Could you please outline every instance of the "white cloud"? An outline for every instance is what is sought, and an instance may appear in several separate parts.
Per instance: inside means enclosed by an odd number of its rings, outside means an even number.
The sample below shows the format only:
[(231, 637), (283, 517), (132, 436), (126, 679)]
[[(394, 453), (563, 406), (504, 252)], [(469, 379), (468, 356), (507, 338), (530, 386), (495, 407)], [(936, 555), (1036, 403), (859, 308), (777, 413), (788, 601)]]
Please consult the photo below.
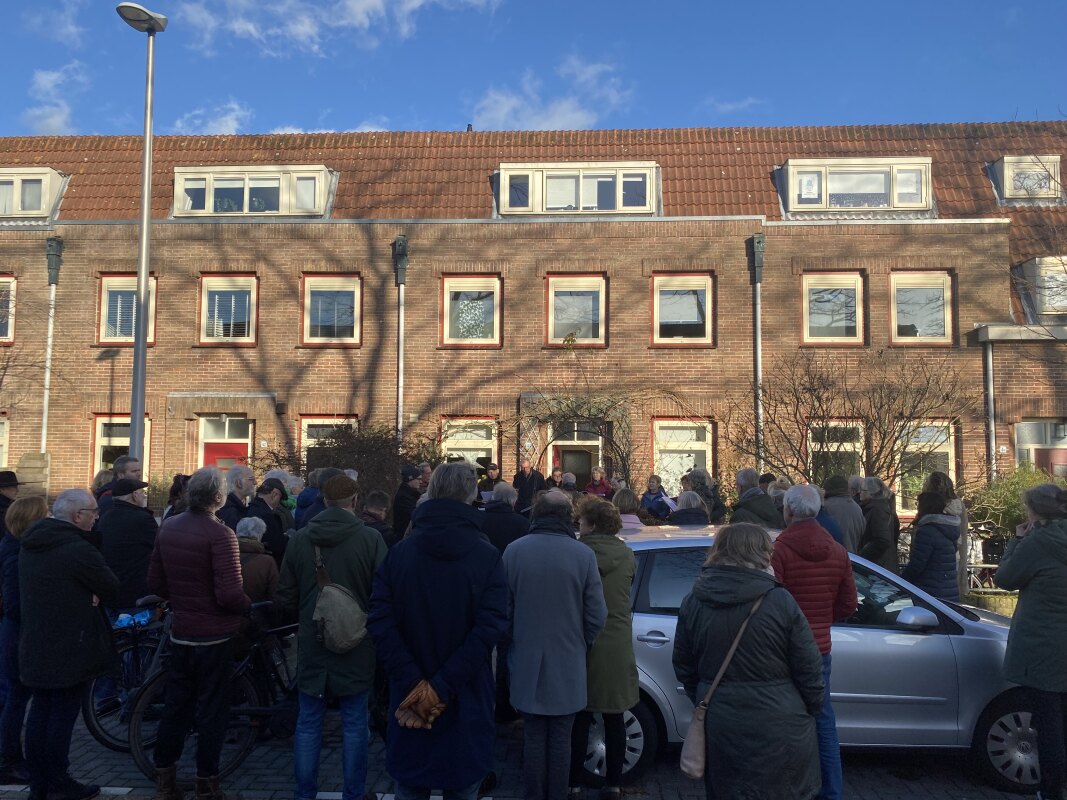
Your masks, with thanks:
[(748, 96), (739, 100), (719, 100), (713, 97), (708, 99), (706, 102), (715, 111), (720, 114), (729, 114), (747, 110), (764, 103), (764, 99)]
[(197, 0), (183, 6), (178, 13), (186, 27), (199, 33), (195, 47), (205, 54), (212, 54), (215, 39), (227, 35), (256, 41), (265, 55), (284, 57), (296, 50), (325, 56), (326, 43), (335, 40), (351, 45), (356, 34), (356, 44), (371, 45), (376, 43), (374, 30), (393, 31), (402, 39), (414, 35), (416, 15), (424, 8), (435, 5), (451, 10), (463, 9), (492, 10), (500, 0), (256, 0)]
[(569, 56), (556, 71), (565, 83), (561, 96), (553, 98), (543, 97), (542, 85), (531, 70), (525, 73), (517, 89), (490, 88), (475, 105), (473, 112), (473, 125), (480, 130), (565, 130), (590, 128), (603, 119), (604, 115), (624, 107), (630, 102), (632, 92), (617, 75), (615, 65), (601, 62), (586, 62), (576, 56)]
[(389, 121), (387, 117), (380, 115), (375, 115), (362, 121), (354, 128), (354, 132), (377, 132), (390, 130), (389, 125)]
[(34, 9), (23, 12), (23, 19), (28, 28), (63, 43), (68, 47), (77, 48), (81, 46), (85, 30), (78, 22), (77, 16), (81, 8), (86, 4), (87, 0), (60, 0), (58, 6), (42, 2), (36, 3)]
[(208, 135), (233, 135), (241, 132), (241, 128), (251, 121), (254, 113), (250, 107), (234, 99), (231, 99), (210, 109), (197, 108), (179, 117), (173, 125), (173, 132), (177, 134)]
[(34, 102), (32, 106), (25, 110), (22, 116), (23, 121), (33, 133), (43, 135), (68, 135), (76, 132), (72, 123), (70, 99), (85, 89), (89, 84), (84, 63), (75, 60), (56, 70), (34, 70), (28, 93)]

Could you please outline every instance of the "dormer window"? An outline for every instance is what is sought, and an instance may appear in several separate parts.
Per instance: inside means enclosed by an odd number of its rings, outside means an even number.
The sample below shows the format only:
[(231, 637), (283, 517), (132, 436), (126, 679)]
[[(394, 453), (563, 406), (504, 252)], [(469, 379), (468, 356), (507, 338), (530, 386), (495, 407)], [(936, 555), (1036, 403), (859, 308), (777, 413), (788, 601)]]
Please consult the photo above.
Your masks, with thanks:
[(325, 211), (329, 172), (324, 165), (307, 166), (233, 166), (202, 168), (175, 167), (174, 216), (236, 215), (259, 216), (321, 216)]
[(1060, 171), (1060, 157), (1056, 155), (1033, 155), (1029, 156), (1004, 156), (993, 165), (1002, 198), (1006, 200), (1023, 200), (1058, 199), (1061, 194)]
[(927, 210), (931, 208), (930, 182), (931, 158), (851, 158), (829, 159), (790, 159), (785, 166), (787, 186), (784, 195), (786, 209), (790, 212), (849, 212), (873, 210)]
[(653, 214), (657, 208), (655, 185), (657, 166), (654, 162), (584, 162), (551, 164), (501, 163), (499, 201), (501, 214), (575, 214)]
[(1021, 281), (1018, 288), (1032, 299), (1034, 309), (1038, 315), (1054, 315), (1061, 317), (1067, 314), (1067, 255), (1035, 258), (1023, 263), (1021, 267)]
[(62, 175), (53, 168), (20, 168), (0, 168), (0, 217), (47, 217), (54, 207), (56, 198), (62, 185)]

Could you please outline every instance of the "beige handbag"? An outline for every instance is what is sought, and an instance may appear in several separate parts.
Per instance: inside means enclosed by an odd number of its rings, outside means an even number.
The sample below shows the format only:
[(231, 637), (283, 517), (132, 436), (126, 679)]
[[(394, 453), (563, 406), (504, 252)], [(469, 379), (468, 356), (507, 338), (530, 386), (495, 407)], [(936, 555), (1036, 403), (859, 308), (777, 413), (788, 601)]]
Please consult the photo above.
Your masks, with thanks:
[(736, 651), (749, 622), (764, 600), (762, 595), (754, 603), (733, 641), (717, 674), (703, 699), (694, 709), (681, 751), (680, 766), (683, 773), (690, 778), (697, 779), (703, 778), (706, 765), (705, 729), (704, 722), (708, 705)]

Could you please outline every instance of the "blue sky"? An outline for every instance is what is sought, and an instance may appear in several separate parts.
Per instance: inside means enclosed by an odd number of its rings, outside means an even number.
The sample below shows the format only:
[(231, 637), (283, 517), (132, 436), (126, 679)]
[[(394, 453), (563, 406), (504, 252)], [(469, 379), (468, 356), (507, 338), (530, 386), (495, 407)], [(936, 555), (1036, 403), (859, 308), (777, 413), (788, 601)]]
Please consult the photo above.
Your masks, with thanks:
[[(545, 129), (858, 124), (1067, 119), (1067, 62), (1059, 45), (1067, 22), (1067, 0), (896, 0), (892, 2), (761, 2), (590, 0), (153, 0), (145, 5), (170, 17), (169, 29), (157, 37), (156, 134), (265, 133), (275, 131), (431, 130)], [(146, 39), (119, 20), (111, 0), (0, 0), (0, 30), (4, 30), (7, 71), (0, 102), (0, 135), (141, 133)]]

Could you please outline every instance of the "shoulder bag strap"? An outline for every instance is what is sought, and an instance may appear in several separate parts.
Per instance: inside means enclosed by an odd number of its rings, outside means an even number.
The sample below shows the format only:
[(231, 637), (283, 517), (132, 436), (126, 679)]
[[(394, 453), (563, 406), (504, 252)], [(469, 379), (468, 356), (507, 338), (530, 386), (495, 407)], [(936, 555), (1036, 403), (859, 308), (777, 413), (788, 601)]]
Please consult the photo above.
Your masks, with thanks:
[(331, 583), (330, 577), (326, 568), (323, 562), (320, 547), (314, 545), (315, 559), (316, 581), (320, 590)]
[(738, 647), (741, 639), (751, 619), (755, 614), (761, 605), (765, 595), (763, 595), (756, 600), (742, 624), (730, 647), (720, 668), (711, 685), (701, 703), (702, 706), (706, 708), (719, 684)]

